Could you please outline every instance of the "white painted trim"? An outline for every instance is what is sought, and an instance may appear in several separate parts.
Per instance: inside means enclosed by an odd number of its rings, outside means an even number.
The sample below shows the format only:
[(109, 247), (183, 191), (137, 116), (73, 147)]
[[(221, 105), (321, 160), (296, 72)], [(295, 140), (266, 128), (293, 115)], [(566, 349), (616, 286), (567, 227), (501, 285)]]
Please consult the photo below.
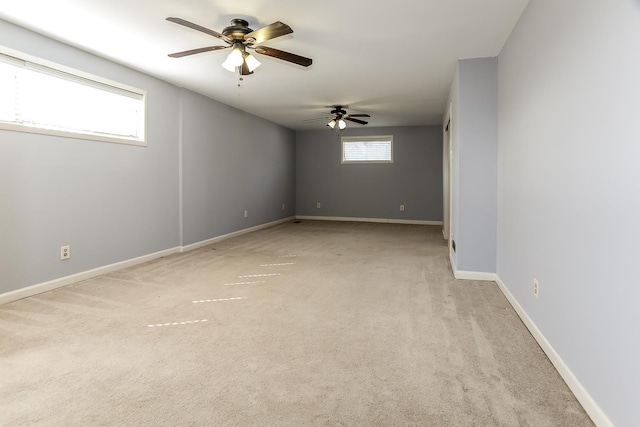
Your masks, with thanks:
[(453, 102), (450, 102), (445, 120), (445, 127), (448, 123), (449, 128), (448, 133), (449, 140), (447, 144), (448, 152), (442, 154), (446, 156), (448, 164), (447, 168), (448, 176), (447, 182), (448, 186), (448, 195), (447, 200), (449, 205), (447, 211), (448, 215), (447, 219), (448, 225), (448, 237), (446, 238), (450, 254), (452, 253), (454, 232), (453, 225), (453, 153)]
[(38, 284), (1, 294), (0, 295), (0, 305), (21, 299), (85, 280), (104, 274), (140, 264), (159, 258), (171, 255), (180, 252), (180, 247), (175, 247), (169, 249), (111, 264), (60, 278)]
[(572, 392), (596, 425), (602, 427), (614, 426), (607, 416), (572, 372), (525, 311), (508, 289), (502, 280), (496, 275), (496, 282), (499, 288), (505, 296), (529, 331), (540, 346)]
[(497, 274), (495, 273), (486, 272), (464, 271), (457, 270), (452, 251), (449, 254), (449, 258), (452, 269), (453, 274), (456, 279), (463, 280), (491, 281), (497, 281)]
[(256, 226), (185, 246), (179, 246), (150, 254), (115, 263), (45, 282), (5, 293), (0, 294), (0, 305), (21, 299), (58, 288), (115, 271), (130, 267), (180, 252), (184, 252), (208, 245), (219, 241), (276, 225), (293, 220), (294, 216)]
[(466, 271), (454, 270), (454, 278), (462, 280), (487, 281), (496, 281), (498, 276), (494, 273), (486, 272)]
[[(341, 164), (345, 165), (358, 164), (389, 164), (394, 162), (393, 135), (380, 135), (376, 136), (341, 136)], [(376, 161), (372, 160), (362, 161), (346, 161), (344, 158), (344, 146), (345, 142), (357, 142), (372, 141), (381, 142), (387, 140), (390, 142), (390, 160), (380, 160)]]
[(302, 220), (312, 220), (329, 221), (352, 222), (360, 222), (383, 223), (409, 224), (416, 225), (441, 225), (444, 223), (441, 221), (409, 220), (399, 219), (371, 218), (345, 217), (316, 216), (302, 216), (298, 215), (294, 218)]
[(255, 231), (270, 227), (294, 220), (296, 218), (292, 216), (286, 218), (244, 229), (198, 242), (184, 246), (180, 247), (180, 252), (185, 252), (209, 245), (227, 239), (249, 233)]
[(69, 138), (123, 144), (143, 147), (147, 147), (147, 91), (93, 74), (69, 67), (12, 49), (4, 46), (0, 46), (0, 54), (21, 61), (43, 67), (72, 76), (101, 84), (115, 89), (120, 91), (129, 92), (133, 94), (140, 95), (144, 111), (141, 118), (142, 123), (139, 123), (142, 134), (139, 138), (134, 138), (113, 135), (109, 136), (78, 130), (75, 132), (68, 131), (34, 127), (25, 124), (0, 122), (0, 129), (3, 130), (46, 135)]
[[(352, 218), (332, 219), (332, 217), (314, 217), (299, 216), (290, 217), (220, 236), (190, 245), (172, 248), (71, 275), (2, 294), (0, 294), (0, 305), (14, 301), (115, 271), (130, 267), (180, 252), (184, 252), (208, 245), (216, 242), (290, 221), (294, 218), (345, 221), (385, 222), (390, 221)], [(495, 281), (502, 292), (571, 390), (596, 425), (603, 427), (613, 427), (613, 424), (557, 353), (496, 273), (458, 271), (450, 252), (450, 261), (454, 275), (458, 279)]]
[(457, 269), (454, 258), (453, 253), (451, 250), (451, 248), (449, 248), (449, 259), (452, 270), (452, 272), (455, 278), (455, 273), (457, 270)]

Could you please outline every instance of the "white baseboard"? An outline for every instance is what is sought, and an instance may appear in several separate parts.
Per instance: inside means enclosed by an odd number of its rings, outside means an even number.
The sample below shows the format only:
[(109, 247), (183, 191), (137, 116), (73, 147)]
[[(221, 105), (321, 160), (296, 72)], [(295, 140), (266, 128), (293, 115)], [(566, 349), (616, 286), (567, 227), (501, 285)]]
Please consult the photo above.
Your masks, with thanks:
[(180, 247), (175, 247), (169, 249), (115, 263), (74, 274), (9, 292), (0, 294), (0, 305), (21, 299), (51, 290), (88, 279), (111, 272), (144, 263), (149, 261), (176, 253), (180, 252)]
[(297, 215), (295, 219), (306, 220), (337, 221), (348, 222), (360, 222), (383, 223), (407, 224), (416, 225), (443, 225), (442, 221), (409, 220), (399, 219), (373, 218), (344, 217), (316, 216), (301, 216)]
[(483, 272), (468, 271), (464, 271), (454, 270), (454, 278), (462, 280), (487, 281), (497, 281), (497, 276), (495, 273)]
[(530, 332), (566, 383), (592, 420), (598, 427), (613, 427), (613, 423), (609, 419), (604, 412), (582, 385), (552, 346), (508, 289), (502, 280), (497, 275), (495, 280), (500, 289)]
[(293, 220), (294, 216), (241, 230), (189, 245), (180, 247), (180, 246), (104, 266), (34, 285), (12, 291), (6, 293), (0, 294), (0, 305), (21, 299), (58, 288), (105, 274), (144, 263), (149, 261), (181, 252), (185, 252), (233, 237)]
[[(571, 371), (499, 277), (496, 273), (458, 271), (453, 258), (450, 253), (450, 260), (455, 279), (495, 281), (502, 292), (571, 390), (596, 425), (604, 427), (614, 426), (613, 424)], [(0, 294), (0, 305), (21, 299), (111, 272), (130, 267), (180, 252), (185, 252), (230, 238), (290, 221), (295, 217), (290, 217), (230, 233), (185, 246), (172, 248), (78, 273), (9, 292)], [(381, 219), (336, 217), (324, 217), (296, 216), (300, 219), (343, 221), (380, 222), (434, 225), (441, 225), (443, 222), (427, 221), (385, 220)]]
[(465, 280), (490, 281), (496, 281), (497, 277), (496, 273), (485, 272), (463, 271), (457, 270), (452, 251), (449, 254), (449, 258), (452, 269), (453, 274), (456, 279)]
[(496, 273), (461, 271), (457, 270), (452, 254), (450, 254), (450, 261), (455, 279), (495, 281), (500, 289), (530, 332), (578, 400), (592, 420), (597, 426), (606, 427), (613, 426), (613, 424), (571, 371), (514, 297)]
[(293, 216), (286, 218), (240, 230), (230, 233), (205, 240), (184, 246), (183, 245), (180, 249), (181, 252), (185, 252), (216, 243), (220, 241), (245, 234), (262, 229), (267, 228), (287, 222), (294, 220), (296, 218)]

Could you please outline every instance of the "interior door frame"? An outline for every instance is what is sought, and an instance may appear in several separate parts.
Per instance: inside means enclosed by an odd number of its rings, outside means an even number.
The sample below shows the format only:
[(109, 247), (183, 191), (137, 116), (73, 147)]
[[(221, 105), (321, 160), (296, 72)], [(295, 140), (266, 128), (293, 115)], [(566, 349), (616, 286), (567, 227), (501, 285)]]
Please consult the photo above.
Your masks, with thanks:
[(452, 125), (453, 121), (452, 114), (452, 103), (450, 103), (446, 113), (443, 130), (443, 236), (448, 242), (449, 253), (450, 257), (452, 253), (452, 237), (453, 233), (452, 220), (452, 206), (453, 184), (453, 173), (452, 169), (453, 161), (453, 152)]

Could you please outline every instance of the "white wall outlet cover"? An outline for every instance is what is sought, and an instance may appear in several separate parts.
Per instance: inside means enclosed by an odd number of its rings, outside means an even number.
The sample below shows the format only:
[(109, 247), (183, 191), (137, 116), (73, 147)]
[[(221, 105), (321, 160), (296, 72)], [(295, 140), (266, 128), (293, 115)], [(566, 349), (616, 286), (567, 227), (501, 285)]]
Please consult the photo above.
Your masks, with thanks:
[(62, 260), (69, 259), (70, 257), (70, 245), (60, 246), (60, 259)]

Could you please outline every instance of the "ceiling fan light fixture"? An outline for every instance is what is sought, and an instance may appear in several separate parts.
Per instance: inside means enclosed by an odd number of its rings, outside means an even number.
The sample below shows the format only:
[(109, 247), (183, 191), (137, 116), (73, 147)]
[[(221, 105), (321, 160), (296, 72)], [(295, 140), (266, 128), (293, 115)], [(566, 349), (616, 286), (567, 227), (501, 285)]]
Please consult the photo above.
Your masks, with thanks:
[(328, 126), (332, 129), (334, 129), (336, 124), (336, 120), (334, 119), (333, 119), (326, 125)]
[(231, 72), (235, 72), (236, 68), (236, 66), (232, 65), (231, 60), (230, 62), (228, 57), (221, 65), (222, 65), (222, 67)]
[(244, 60), (250, 72), (252, 72), (260, 66), (261, 64), (254, 56), (249, 53), (244, 52), (246, 53), (245, 54)]
[(338, 124), (339, 129), (341, 130), (345, 129), (347, 125), (345, 121), (343, 119), (339, 119)]
[(235, 43), (233, 48), (230, 54), (228, 55), (227, 59), (223, 62), (222, 67), (229, 71), (235, 72), (236, 67), (242, 66), (244, 59), (244, 51), (242, 43)]

